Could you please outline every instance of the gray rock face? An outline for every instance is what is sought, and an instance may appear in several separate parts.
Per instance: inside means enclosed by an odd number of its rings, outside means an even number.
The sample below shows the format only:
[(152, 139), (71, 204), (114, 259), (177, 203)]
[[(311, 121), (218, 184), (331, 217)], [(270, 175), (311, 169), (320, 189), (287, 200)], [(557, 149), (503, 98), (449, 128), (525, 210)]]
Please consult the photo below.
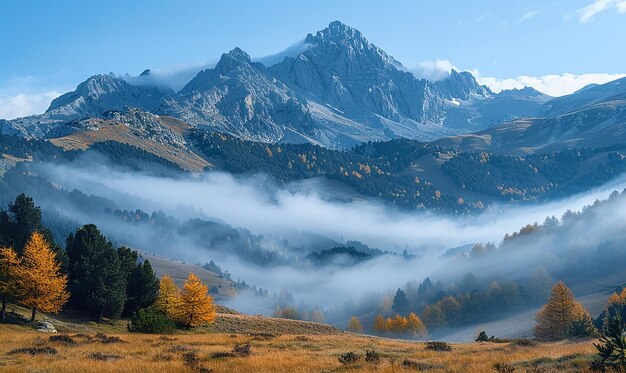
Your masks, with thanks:
[[(122, 78), (111, 75), (97, 75), (80, 84), (77, 89), (54, 100), (46, 113), (1, 124), (1, 132), (39, 137), (61, 133), (72, 129), (68, 126), (61, 130), (55, 128), (61, 124), (89, 117), (102, 117), (108, 110), (122, 111), (130, 107), (161, 115), (170, 115), (194, 125), (224, 131), (249, 140), (269, 142), (309, 142), (335, 148), (346, 148), (362, 142), (402, 137), (424, 140), (431, 140), (444, 136), (481, 130), (505, 120), (536, 114), (540, 106), (535, 98), (519, 95), (514, 99), (523, 104), (523, 110), (510, 105), (512, 99), (501, 99), (487, 88), (478, 84), (470, 73), (452, 71), (449, 78), (436, 82), (417, 79), (397, 61), (367, 40), (359, 31), (336, 21), (323, 30), (307, 36), (305, 42), (308, 47), (270, 67), (254, 61), (238, 47), (223, 55), (215, 67), (201, 71), (178, 92), (154, 87), (134, 85)], [(147, 69), (142, 76), (151, 74)]]
[(37, 323), (36, 327), (38, 331), (48, 333), (57, 333), (57, 331), (53, 324), (49, 322), (43, 321), (41, 321)]

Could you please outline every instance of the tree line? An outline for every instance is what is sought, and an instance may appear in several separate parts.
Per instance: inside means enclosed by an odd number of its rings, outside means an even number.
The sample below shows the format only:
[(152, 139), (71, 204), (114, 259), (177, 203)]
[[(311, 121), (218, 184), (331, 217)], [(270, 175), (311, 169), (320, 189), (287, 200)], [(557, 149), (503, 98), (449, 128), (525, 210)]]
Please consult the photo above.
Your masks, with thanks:
[[(207, 287), (191, 273), (182, 291), (178, 292), (168, 276), (159, 281), (148, 259), (142, 261), (138, 252), (123, 246), (117, 248), (92, 224), (84, 225), (68, 235), (65, 250), (56, 244), (50, 231), (41, 222), (41, 211), (27, 195), (20, 194), (7, 210), (0, 210), (0, 295), (2, 299), (1, 318), (5, 322), (7, 303), (12, 302), (20, 304), (31, 309), (31, 321), (35, 320), (36, 312), (56, 313), (67, 303), (71, 308), (89, 315), (100, 323), (105, 317), (113, 319), (126, 316), (140, 317), (135, 321), (134, 330), (142, 318), (165, 315), (176, 324), (189, 327), (212, 322), (215, 318), (215, 309)], [(164, 307), (160, 301), (165, 295), (175, 301), (173, 306)]]

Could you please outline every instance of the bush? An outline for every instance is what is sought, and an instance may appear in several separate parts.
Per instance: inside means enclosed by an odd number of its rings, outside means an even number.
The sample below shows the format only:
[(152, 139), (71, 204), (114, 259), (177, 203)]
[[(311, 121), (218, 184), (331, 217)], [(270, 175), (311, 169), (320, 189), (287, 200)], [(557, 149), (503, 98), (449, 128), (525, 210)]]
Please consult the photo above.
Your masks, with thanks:
[(509, 364), (507, 363), (495, 363), (494, 366), (494, 370), (499, 373), (513, 373), (515, 370), (515, 368)]
[(360, 358), (359, 355), (352, 351), (350, 351), (338, 357), (339, 361), (343, 364), (350, 364), (355, 362)]
[(141, 309), (134, 313), (133, 317), (128, 325), (128, 330), (131, 332), (150, 333), (157, 334), (170, 333), (175, 330), (175, 323), (167, 314), (158, 311), (152, 307)]
[(379, 353), (373, 350), (367, 350), (365, 354), (365, 361), (368, 362), (373, 363), (377, 363), (379, 362), (381, 358)]
[(441, 351), (452, 351), (452, 346), (445, 342), (430, 341), (426, 343), (426, 349), (428, 350)]
[(245, 344), (243, 345), (237, 345), (234, 347), (232, 352), (235, 354), (238, 354), (243, 356), (247, 356), (251, 354), (251, 348), (250, 344)]

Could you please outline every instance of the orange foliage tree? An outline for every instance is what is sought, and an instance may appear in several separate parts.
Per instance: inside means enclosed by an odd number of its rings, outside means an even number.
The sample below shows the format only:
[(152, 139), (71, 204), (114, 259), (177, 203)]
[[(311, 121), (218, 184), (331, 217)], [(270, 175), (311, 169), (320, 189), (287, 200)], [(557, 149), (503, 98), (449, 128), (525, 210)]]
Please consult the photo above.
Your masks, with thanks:
[(179, 288), (174, 283), (170, 276), (164, 275), (160, 281), (158, 294), (154, 304), (154, 307), (159, 311), (165, 313), (175, 320), (178, 319), (178, 313), (180, 309), (181, 301), (181, 297)]
[(55, 313), (59, 311), (69, 298), (69, 294), (66, 289), (67, 285), (67, 275), (61, 274), (60, 269), (60, 264), (56, 259), (56, 255), (41, 233), (35, 231), (29, 240), (26, 244), (17, 271), (17, 285), (20, 295), (20, 303), (32, 309), (31, 321), (34, 321), (37, 310), (48, 313)]
[(349, 321), (347, 330), (354, 333), (362, 333), (363, 331), (363, 327), (359, 319), (355, 316), (353, 316)]
[(576, 301), (574, 296), (570, 289), (560, 280), (553, 288), (548, 301), (536, 315), (537, 324), (535, 328), (535, 333), (538, 338), (542, 340), (559, 340), (567, 338), (570, 334), (571, 329), (574, 323), (588, 317), (588, 313), (581, 304)]
[(214, 322), (216, 318), (216, 310), (213, 302), (213, 298), (208, 294), (208, 289), (206, 285), (202, 283), (198, 277), (192, 273), (190, 273), (184, 285), (180, 300), (180, 310), (178, 314), (178, 320), (185, 326), (190, 327), (203, 326)]

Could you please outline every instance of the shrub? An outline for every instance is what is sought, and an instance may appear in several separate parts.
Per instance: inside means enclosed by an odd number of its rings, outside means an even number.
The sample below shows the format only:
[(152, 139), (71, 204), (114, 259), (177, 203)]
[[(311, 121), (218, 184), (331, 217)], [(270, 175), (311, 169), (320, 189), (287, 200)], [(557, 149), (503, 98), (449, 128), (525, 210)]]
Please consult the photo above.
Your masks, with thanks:
[(445, 342), (430, 341), (426, 343), (426, 348), (427, 350), (440, 351), (452, 351), (452, 346)]
[(246, 344), (244, 345), (237, 345), (234, 347), (232, 352), (235, 354), (238, 354), (243, 356), (247, 356), (251, 354), (251, 348), (250, 344)]
[(57, 350), (51, 347), (35, 347), (33, 348), (23, 348), (11, 350), (8, 354), (28, 354), (33, 356), (36, 355), (54, 355), (59, 354)]
[(105, 361), (111, 361), (116, 360), (121, 358), (121, 356), (119, 355), (109, 354), (105, 354), (100, 352), (96, 352), (91, 354), (90, 353), (89, 357), (94, 360)]
[(367, 350), (365, 354), (365, 361), (368, 362), (373, 363), (377, 363), (379, 362), (381, 358), (379, 353), (373, 350)]
[(481, 331), (475, 341), (478, 342), (488, 342), (493, 340), (494, 338), (492, 335), (491, 339), (484, 330), (482, 331)]
[(65, 334), (60, 334), (62, 335), (55, 335), (51, 336), (48, 338), (49, 342), (57, 342), (65, 344), (69, 346), (74, 346), (77, 344), (75, 340), (69, 336)]
[(516, 369), (512, 366), (506, 363), (495, 363), (494, 366), (495, 371), (499, 373), (513, 373), (515, 370)]
[(141, 309), (134, 313), (133, 317), (128, 324), (128, 331), (133, 332), (150, 333), (157, 334), (170, 333), (175, 330), (175, 323), (166, 313), (160, 312), (153, 307), (148, 307), (150, 308)]
[(215, 359), (235, 357), (235, 354), (231, 352), (227, 352), (220, 351), (216, 352), (213, 352), (210, 356)]
[(339, 356), (338, 360), (343, 364), (350, 364), (356, 362), (360, 357), (358, 354), (352, 351), (351, 351)]

